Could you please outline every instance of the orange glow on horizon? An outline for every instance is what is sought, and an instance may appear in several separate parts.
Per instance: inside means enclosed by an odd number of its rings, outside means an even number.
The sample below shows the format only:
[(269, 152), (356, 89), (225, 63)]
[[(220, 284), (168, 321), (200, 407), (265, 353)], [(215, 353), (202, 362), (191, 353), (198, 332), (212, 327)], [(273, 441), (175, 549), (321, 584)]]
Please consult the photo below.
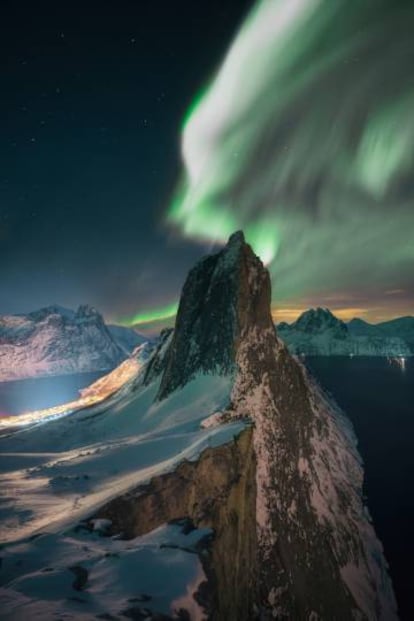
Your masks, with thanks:
[(292, 306), (286, 307), (274, 305), (271, 310), (272, 317), (275, 323), (284, 322), (291, 323), (297, 319), (301, 314), (313, 307), (320, 306), (328, 309), (337, 317), (344, 321), (349, 321), (354, 318), (360, 318), (370, 323), (378, 323), (391, 320), (400, 317), (413, 315), (413, 310), (404, 308), (396, 310), (387, 308), (375, 307), (371, 308), (354, 306), (337, 308), (320, 303), (322, 304), (312, 304), (305, 306)]

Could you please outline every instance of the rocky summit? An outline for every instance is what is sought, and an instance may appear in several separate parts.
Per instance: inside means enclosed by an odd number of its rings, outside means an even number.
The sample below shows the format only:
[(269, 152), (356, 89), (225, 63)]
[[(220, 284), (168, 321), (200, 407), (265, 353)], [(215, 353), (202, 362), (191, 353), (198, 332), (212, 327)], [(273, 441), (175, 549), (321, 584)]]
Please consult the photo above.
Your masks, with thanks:
[(250, 325), (254, 325), (258, 328), (266, 328), (271, 324), (270, 305), (270, 281), (268, 272), (246, 243), (242, 232), (236, 232), (231, 236), (227, 245), (221, 252), (203, 258), (190, 272), (183, 287), (172, 341), (166, 353), (159, 397), (163, 398), (172, 391), (183, 385), (200, 372), (209, 373), (228, 374), (236, 369), (237, 350)]
[(221, 252), (203, 259), (190, 271), (183, 289), (174, 332), (153, 361), (159, 375), (157, 399), (164, 400), (200, 374), (232, 376), (232, 386), (229, 402), (202, 424), (209, 427), (240, 419), (252, 424), (241, 435), (241, 439), (228, 453), (221, 447), (201, 455), (198, 465), (180, 468), (175, 472), (152, 480), (150, 487), (112, 502), (98, 514), (111, 519), (117, 529), (135, 536), (171, 520), (185, 517), (198, 527), (210, 526), (216, 534), (212, 544), (211, 564), (205, 563), (214, 593), (209, 608), (209, 618), (218, 620), (283, 619), (396, 619), (394, 596), (382, 550), (362, 498), (363, 471), (350, 422), (328, 398), (277, 337), (270, 312), (271, 289), (268, 271), (238, 231)]
[[(18, 433), (0, 436), (5, 472), (1, 477), (4, 545), (2, 552), (3, 613), (7, 619), (36, 618), (128, 618), (154, 620), (264, 621), (278, 619), (301, 621), (396, 620), (396, 605), (382, 549), (362, 496), (363, 470), (351, 424), (287, 348), (275, 331), (270, 311), (271, 285), (267, 270), (238, 231), (221, 251), (201, 260), (190, 272), (183, 288), (174, 331), (166, 330), (136, 363), (134, 375), (104, 401)], [(90, 313), (82, 311), (80, 321), (88, 322)], [(53, 580), (53, 595), (45, 586)]]

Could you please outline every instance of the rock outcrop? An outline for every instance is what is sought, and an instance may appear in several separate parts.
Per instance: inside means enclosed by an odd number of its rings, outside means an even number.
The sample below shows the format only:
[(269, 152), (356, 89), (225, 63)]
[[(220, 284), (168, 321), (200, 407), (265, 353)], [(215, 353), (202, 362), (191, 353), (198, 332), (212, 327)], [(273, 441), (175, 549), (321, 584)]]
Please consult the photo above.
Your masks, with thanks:
[(227, 408), (212, 416), (211, 425), (235, 419), (248, 419), (253, 426), (241, 436), (236, 444), (205, 451), (196, 463), (182, 463), (176, 471), (153, 479), (148, 488), (137, 490), (113, 501), (98, 513), (98, 517), (110, 517), (115, 528), (128, 536), (145, 532), (168, 520), (188, 517), (197, 525), (210, 525), (215, 531), (208, 574), (214, 592), (210, 618), (219, 621), (248, 621), (255, 618), (308, 620), (397, 619), (395, 602), (380, 542), (377, 538), (362, 499), (363, 470), (350, 424), (277, 337), (270, 313), (270, 275), (239, 232), (231, 237), (227, 246), (217, 254), (202, 260), (190, 273), (184, 286), (174, 333), (164, 339), (149, 366), (152, 370), (146, 381), (159, 381), (158, 400), (165, 399), (199, 374), (224, 375), (233, 377), (233, 387)]
[(252, 611), (256, 600), (256, 588), (257, 580), (255, 478), (256, 467), (252, 439), (252, 429), (248, 428), (232, 443), (204, 450), (198, 461), (192, 462), (184, 461), (174, 472), (153, 478), (149, 485), (140, 487), (100, 509), (99, 518), (112, 521), (109, 533), (122, 533), (122, 537), (132, 538), (149, 532), (168, 522), (187, 519), (197, 528), (212, 528), (214, 532), (214, 543), (209, 550), (208, 556), (201, 557), (209, 582), (208, 615), (210, 620), (235, 619), (244, 619), (247, 611)]

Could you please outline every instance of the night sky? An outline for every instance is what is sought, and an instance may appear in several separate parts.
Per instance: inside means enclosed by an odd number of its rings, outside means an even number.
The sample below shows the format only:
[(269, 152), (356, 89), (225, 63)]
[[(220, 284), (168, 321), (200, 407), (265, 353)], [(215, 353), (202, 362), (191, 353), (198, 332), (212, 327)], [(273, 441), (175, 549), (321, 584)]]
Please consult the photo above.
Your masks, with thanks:
[(130, 322), (169, 313), (176, 303), (187, 270), (201, 255), (223, 242), (233, 230), (242, 227), (257, 253), (270, 265), (277, 318), (291, 319), (309, 305), (328, 306), (345, 318), (357, 315), (376, 321), (414, 312), (414, 214), (413, 210), (414, 110), (414, 8), (411, 0), (370, 0), (327, 2), (320, 0), (262, 0), (249, 15), (252, 1), (211, 0), (207, 3), (184, 2), (3, 2), (1, 7), (0, 278), (0, 313), (26, 312), (51, 303), (74, 307), (81, 303), (92, 303), (110, 320)]
[(138, 0), (114, 2), (11, 2), (1, 3), (0, 196), (0, 313), (25, 312), (52, 303), (73, 307), (86, 302), (94, 305), (113, 320), (176, 300), (188, 269), (206, 249), (171, 234), (162, 221), (180, 171), (180, 131), (182, 119), (193, 97), (218, 66), (251, 3), (246, 1), (213, 0), (195, 5), (193, 1), (160, 2)]

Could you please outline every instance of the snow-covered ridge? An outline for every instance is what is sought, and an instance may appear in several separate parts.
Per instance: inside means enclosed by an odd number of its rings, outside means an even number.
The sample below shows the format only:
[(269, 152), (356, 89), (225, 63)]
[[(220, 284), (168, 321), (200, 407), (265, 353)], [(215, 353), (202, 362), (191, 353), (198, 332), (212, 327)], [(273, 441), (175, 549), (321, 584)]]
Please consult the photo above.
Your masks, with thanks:
[(278, 334), (287, 345), (291, 353), (298, 354), (321, 356), (381, 356), (406, 357), (414, 354), (414, 318), (402, 318), (381, 324), (373, 325), (356, 318), (347, 324), (339, 319), (327, 308), (318, 308), (305, 311), (292, 325), (282, 322), (277, 326)]
[[(256, 459), (256, 517), (258, 573), (255, 578), (256, 606), (264, 618), (289, 618), (308, 619), (343, 618), (392, 620), (397, 618), (395, 601), (381, 544), (378, 540), (363, 501), (363, 472), (350, 423), (333, 403), (328, 400), (300, 363), (291, 356), (282, 341), (276, 337), (270, 314), (270, 282), (267, 271), (238, 233), (222, 252), (199, 263), (189, 276), (185, 284), (174, 336), (164, 358), (168, 362), (161, 370), (161, 386), (174, 377), (173, 390), (186, 384), (199, 360), (203, 360), (202, 372), (212, 374), (219, 369), (221, 374), (234, 376), (228, 408), (218, 408), (201, 424), (204, 429), (219, 429), (221, 424), (249, 419), (253, 424), (253, 442)], [(317, 335), (329, 330), (339, 340), (347, 339), (347, 327), (322, 308), (299, 321), (299, 329)], [(222, 345), (227, 351), (216, 352), (211, 346), (221, 335), (216, 325), (223, 326)], [(212, 308), (222, 310), (217, 323), (204, 310), (213, 301)], [(227, 287), (220, 287), (221, 278), (228, 270), (231, 274)], [(207, 304), (200, 309), (200, 293), (204, 290)], [(172, 371), (168, 361), (172, 351), (174, 363)], [(209, 351), (209, 358), (203, 358), (203, 351)]]
[[(153, 507), (163, 506), (162, 528), (169, 521), (168, 512), (188, 481), (182, 468), (188, 461), (199, 465), (208, 452), (210, 465), (193, 486), (189, 501), (198, 518), (197, 531), (209, 525), (199, 494), (209, 480), (214, 485), (231, 470), (219, 450), (232, 446), (236, 457), (242, 438), (247, 452), (238, 456), (250, 465), (246, 485), (237, 488), (240, 472), (232, 473), (233, 493), (219, 493), (215, 513), (217, 529), (210, 552), (215, 561), (210, 588), (216, 589), (223, 607), (214, 618), (218, 621), (250, 621), (255, 618), (393, 620), (397, 618), (394, 598), (383, 553), (362, 499), (363, 470), (349, 421), (323, 393), (276, 335), (270, 312), (270, 277), (239, 232), (219, 254), (206, 258), (191, 271), (185, 285), (174, 332), (165, 332), (140, 366), (119, 389), (102, 402), (55, 421), (0, 438), (3, 469), (0, 479), (3, 540), (10, 542), (5, 548), (7, 578), (4, 607), (9, 619), (20, 619), (25, 611), (49, 610), (51, 596), (58, 612), (72, 619), (82, 611), (86, 618), (104, 614), (122, 618), (133, 600), (136, 618), (156, 619), (159, 612), (178, 618), (177, 601), (185, 610), (184, 619), (205, 619), (205, 611), (194, 605), (194, 590), (205, 577), (196, 561), (185, 575), (176, 569), (189, 560), (180, 553), (165, 575), (165, 541), (172, 546), (183, 539), (180, 533), (165, 537), (149, 556), (144, 550), (161, 538), (151, 535), (129, 541), (130, 549), (117, 539), (123, 531), (114, 529), (107, 544), (96, 531), (108, 528), (108, 515), (98, 513), (111, 503), (141, 502), (151, 484), (168, 475), (171, 485), (162, 501), (156, 493)], [(151, 592), (143, 601), (143, 587), (131, 585), (127, 575), (116, 574), (115, 563), (131, 572), (127, 551), (135, 563), (150, 557)], [(153, 577), (166, 575), (169, 583), (182, 577), (173, 595), (161, 602), (164, 586)], [(89, 396), (112, 387), (114, 374), (89, 389)], [(146, 511), (121, 511), (122, 515), (140, 520)], [(33, 564), (17, 565), (22, 549)], [(50, 577), (55, 591), (46, 598), (44, 589)], [(234, 578), (230, 598), (227, 584), (216, 576)], [(53, 566), (50, 557), (50, 542), (57, 550)], [(122, 364), (115, 376), (122, 376), (125, 370)], [(42, 533), (21, 543), (20, 538)], [(70, 571), (78, 581), (71, 586)], [(140, 586), (146, 582), (138, 571)], [(107, 552), (119, 555), (114, 561)]]
[[(307, 594), (303, 609), (293, 618), (336, 618), (336, 610), (342, 609), (343, 618), (397, 620), (396, 605), (383, 551), (363, 502), (363, 470), (351, 423), (333, 402), (328, 399), (300, 362), (289, 355), (285, 346), (274, 334), (273, 330), (259, 331), (253, 328), (243, 340), (238, 353), (238, 372), (232, 394), (231, 414), (238, 418), (250, 418), (254, 424), (254, 447), (257, 461), (256, 480), (256, 521), (261, 563), (260, 588), (274, 618), (292, 618), (299, 583)], [(261, 364), (263, 370), (258, 381), (258, 368)], [(334, 595), (333, 601), (325, 597), (328, 592)]]
[(200, 428), (201, 420), (228, 402), (231, 381), (226, 377), (200, 376), (162, 402), (155, 402), (159, 380), (145, 387), (140, 376), (102, 403), (57, 420), (0, 438), (2, 465), (0, 477), (1, 497), (1, 538), (3, 545), (0, 602), (2, 619), (18, 621), (23, 618), (47, 619), (57, 614), (68, 619), (123, 618), (139, 618), (139, 610), (149, 611), (143, 618), (178, 619), (174, 611), (187, 610), (191, 619), (202, 621), (206, 618), (193, 595), (205, 577), (197, 555), (199, 540), (207, 533), (199, 529), (187, 533), (171, 525), (130, 541), (104, 536), (105, 523), (97, 521), (92, 533), (82, 525), (100, 506), (138, 486), (148, 484), (152, 477), (173, 471), (185, 460), (196, 461), (204, 449), (229, 443), (245, 426), (238, 421), (210, 430)]
[(143, 342), (142, 337), (130, 329), (117, 326), (107, 327), (99, 312), (87, 305), (82, 305), (76, 312), (57, 306), (47, 307), (25, 315), (0, 316), (0, 381), (5, 381), (37, 376), (110, 370), (126, 359), (134, 347)]

